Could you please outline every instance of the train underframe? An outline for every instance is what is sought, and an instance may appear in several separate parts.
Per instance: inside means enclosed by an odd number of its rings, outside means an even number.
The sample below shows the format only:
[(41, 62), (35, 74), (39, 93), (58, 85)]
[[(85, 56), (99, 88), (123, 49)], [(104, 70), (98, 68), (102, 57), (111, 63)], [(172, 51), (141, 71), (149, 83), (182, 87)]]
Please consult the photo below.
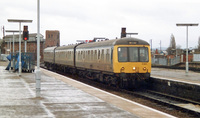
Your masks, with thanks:
[(87, 78), (93, 80), (104, 83), (105, 84), (109, 84), (107, 85), (114, 86), (119, 88), (130, 89), (128, 90), (133, 89), (146, 88), (147, 86), (147, 82), (148, 82), (150, 77), (150, 73), (117, 73), (107, 72), (96, 70), (81, 68), (76, 68), (72, 66), (55, 65), (53, 64), (47, 63), (49, 64), (45, 64), (45, 65), (48, 69), (65, 72), (65, 73), (76, 74), (80, 76), (81, 77)]
[(107, 84), (110, 86), (114, 86), (120, 88), (127, 89), (132, 90), (130, 89), (135, 89), (146, 88), (148, 84), (147, 83), (150, 77), (150, 73), (115, 73), (105, 72), (94, 70), (79, 68), (76, 71), (80, 77), (84, 77), (90, 79)]

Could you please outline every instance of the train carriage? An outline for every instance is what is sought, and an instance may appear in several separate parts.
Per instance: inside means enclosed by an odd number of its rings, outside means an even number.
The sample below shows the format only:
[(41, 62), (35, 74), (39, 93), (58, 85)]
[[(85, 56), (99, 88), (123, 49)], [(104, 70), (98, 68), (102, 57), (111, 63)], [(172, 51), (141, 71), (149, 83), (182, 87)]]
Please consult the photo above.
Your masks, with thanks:
[(111, 72), (113, 71), (111, 57), (112, 53), (111, 55), (112, 49), (113, 49), (111, 45), (112, 45), (113, 41), (112, 40), (108, 41), (110, 40), (106, 41), (98, 42), (87, 43), (89, 44), (84, 44), (77, 46), (76, 51), (76, 64), (75, 66), (80, 69), (89, 69), (107, 72)]
[[(150, 46), (146, 41), (134, 38), (123, 38), (119, 39), (108, 40), (99, 42), (94, 42), (83, 44), (78, 44), (69, 46), (65, 46), (54, 48), (54, 63), (53, 68), (62, 71), (66, 72), (77, 73), (81, 76), (100, 81), (109, 84), (118, 86), (122, 88), (131, 88), (136, 87), (140, 84), (136, 83), (141, 80), (145, 80), (149, 79), (151, 70), (151, 61)], [(47, 54), (43, 56), (48, 56)], [(43, 58), (47, 59), (48, 57)], [(47, 49), (44, 50), (47, 51)]]
[(53, 67), (52, 66), (55, 62), (55, 53), (54, 53), (57, 46), (53, 46), (55, 47), (49, 47), (45, 48), (43, 52), (44, 58), (44, 63), (47, 68)]
[(115, 42), (113, 52), (113, 71), (120, 79), (118, 80), (119, 86), (123, 87), (134, 88), (138, 88), (138, 86), (143, 85), (140, 83), (142, 83), (150, 78), (151, 68), (151, 53), (149, 44), (146, 41), (134, 38), (125, 38)]
[(58, 70), (63, 70), (64, 72), (69, 71), (70, 71), (75, 68), (75, 51), (77, 46), (81, 44), (77, 44), (75, 45), (62, 46), (57, 48), (56, 47), (55, 54), (55, 68), (60, 69)]

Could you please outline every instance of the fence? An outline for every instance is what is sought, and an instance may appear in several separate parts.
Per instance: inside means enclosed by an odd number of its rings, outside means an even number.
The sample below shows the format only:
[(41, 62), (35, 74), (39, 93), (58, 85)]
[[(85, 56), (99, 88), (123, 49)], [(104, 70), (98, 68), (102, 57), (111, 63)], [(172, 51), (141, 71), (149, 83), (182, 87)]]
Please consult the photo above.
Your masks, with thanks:
[[(35, 60), (34, 53), (21, 53), (21, 63), (22, 71), (29, 72), (34, 71), (35, 68), (34, 61)], [(15, 71), (18, 70), (19, 66), (19, 53), (12, 53), (8, 56), (7, 57), (7, 58), (10, 62), (7, 67), (6, 69), (9, 70), (10, 68), (14, 68)]]
[(200, 54), (193, 54), (193, 62), (200, 62)]
[(8, 54), (1, 54), (0, 57), (1, 62), (2, 61), (6, 61), (7, 60), (6, 56), (7, 58)]
[(180, 56), (178, 56), (176, 57), (171, 59), (163, 58), (157, 58), (153, 57), (152, 60), (152, 64), (155, 65), (161, 65), (170, 66), (175, 65), (181, 62), (180, 60)]

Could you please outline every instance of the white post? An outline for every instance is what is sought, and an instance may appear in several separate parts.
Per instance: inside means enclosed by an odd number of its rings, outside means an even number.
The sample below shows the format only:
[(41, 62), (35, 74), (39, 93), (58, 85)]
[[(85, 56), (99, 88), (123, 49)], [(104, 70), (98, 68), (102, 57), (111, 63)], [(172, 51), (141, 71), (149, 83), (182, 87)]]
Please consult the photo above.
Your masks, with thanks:
[(188, 74), (188, 26), (186, 26), (186, 74)]
[[(10, 40), (10, 47), (9, 45), (10, 53), (10, 54), (12, 58), (11, 52), (12, 54), (11, 49), (11, 38)], [(12, 60), (10, 60), (11, 65), (9, 69), (9, 71), (11, 71), (12, 65)]]
[(25, 41), (25, 54), (27, 51), (27, 41)]
[(21, 63), (21, 22), (19, 22), (19, 69), (18, 67), (19, 71), (19, 76), (21, 76), (21, 70), (22, 72)]
[(40, 1), (38, 0), (37, 3), (38, 3), (37, 6), (37, 62), (36, 77), (36, 97), (40, 97), (40, 92), (41, 88), (40, 90), (41, 84), (40, 80), (41, 81), (40, 63)]
[(186, 26), (186, 75), (188, 75), (188, 69), (189, 71), (188, 67), (189, 68), (188, 64), (189, 66), (188, 61), (188, 26), (198, 26), (198, 23), (179, 23), (175, 25), (178, 26)]
[[(14, 56), (14, 31), (13, 34), (13, 53), (12, 57)], [(15, 62), (14, 58), (12, 58), (13, 61), (13, 71), (15, 67), (14, 66), (15, 65), (14, 60)]]

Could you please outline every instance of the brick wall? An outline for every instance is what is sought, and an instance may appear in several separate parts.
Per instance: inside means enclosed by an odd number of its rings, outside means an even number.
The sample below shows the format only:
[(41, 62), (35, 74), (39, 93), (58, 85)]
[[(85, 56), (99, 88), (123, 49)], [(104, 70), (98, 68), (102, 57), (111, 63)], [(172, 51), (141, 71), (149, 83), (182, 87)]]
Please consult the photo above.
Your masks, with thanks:
[[(35, 57), (35, 61), (37, 58), (37, 42), (27, 42), (27, 52), (34, 53)], [(45, 44), (44, 46), (44, 42), (41, 42), (40, 45), (40, 50), (41, 62), (43, 59), (43, 51)], [(16, 42), (14, 44), (14, 51), (15, 53), (19, 51), (19, 44), (20, 43)], [(23, 41), (21, 44), (21, 52), (25, 52), (25, 48), (24, 43)], [(13, 43), (11, 43), (11, 52), (13, 52)], [(4, 47), (8, 48), (7, 47), (7, 43), (4, 43)]]
[[(193, 60), (193, 54), (188, 54), (188, 62), (192, 62)], [(183, 62), (186, 62), (186, 56), (187, 55), (183, 54)]]
[(56, 30), (46, 30), (46, 35), (45, 48), (48, 47), (56, 46), (60, 46), (60, 32)]
[[(43, 52), (44, 48), (49, 47), (56, 46), (60, 46), (60, 32), (57, 30), (46, 30), (46, 40), (43, 39), (43, 36), (41, 36), (40, 49), (41, 62), (43, 59)], [(29, 39), (27, 43), (27, 52), (35, 53), (35, 59), (38, 57), (36, 57), (37, 55), (37, 41), (35, 37), (38, 35), (35, 33), (31, 33), (33, 34), (29, 34)], [(8, 49), (9, 49), (8, 43), (4, 41), (2, 45), (1, 44), (2, 48), (1, 46), (2, 52), (3, 54), (7, 54), (11, 53), (5, 50)], [(15, 52), (18, 52), (19, 50), (19, 43), (18, 41), (19, 35), (15, 35)], [(21, 45), (21, 52), (25, 52), (24, 46), (24, 42), (22, 40)], [(7, 41), (11, 39), (12, 39), (13, 36), (12, 35), (9, 35), (5, 36), (5, 37)], [(11, 43), (11, 52), (13, 52), (13, 43)]]

